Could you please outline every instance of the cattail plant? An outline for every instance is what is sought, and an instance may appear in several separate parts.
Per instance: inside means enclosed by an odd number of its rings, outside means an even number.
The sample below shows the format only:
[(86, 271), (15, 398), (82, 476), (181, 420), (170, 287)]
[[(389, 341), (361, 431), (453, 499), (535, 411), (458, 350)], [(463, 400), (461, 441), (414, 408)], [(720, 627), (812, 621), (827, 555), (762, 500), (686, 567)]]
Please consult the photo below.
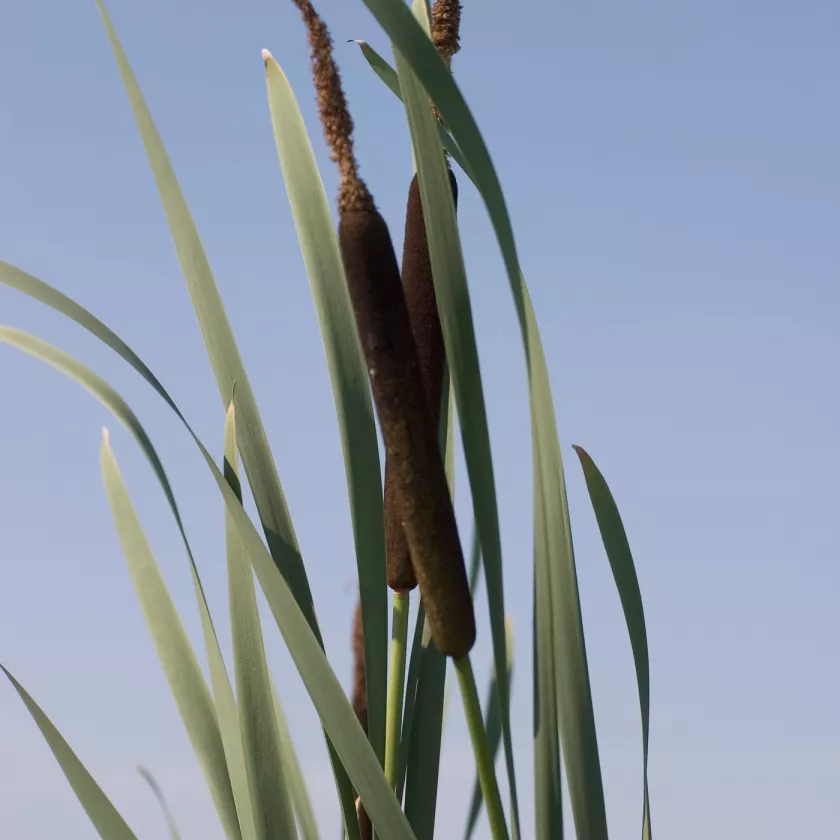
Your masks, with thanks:
[(456, 658), (466, 657), (475, 640), (475, 620), (459, 535), (438, 444), (437, 428), (429, 412), (397, 262), (387, 225), (376, 207), (370, 191), (359, 174), (352, 143), (353, 124), (345, 100), (328, 30), (308, 0), (294, 0), (306, 24), (312, 55), (313, 75), (324, 133), (340, 174), (338, 200), (340, 249), (358, 332), (368, 369), (374, 399), (386, 449), (392, 465), (393, 483), (412, 559), (435, 644), (442, 654)]
[[(360, 173), (353, 146), (353, 126), (333, 56), (330, 34), (308, 0), (294, 0), (308, 31), (320, 120), (339, 175), (337, 231), (299, 107), (287, 79), (270, 54), (263, 52), (271, 120), (284, 179), (322, 333), (345, 461), (360, 592), (352, 629), (353, 676), (349, 699), (327, 658), (307, 572), (265, 428), (210, 265), (147, 105), (101, 0), (97, 1), (160, 193), (225, 410), (225, 457), (219, 465), (155, 374), (108, 326), (55, 288), (1, 261), (0, 282), (53, 308), (87, 330), (134, 368), (187, 429), (225, 503), (223, 546), (227, 557), (234, 681), (229, 676), (186, 529), (160, 457), (133, 411), (112, 387), (74, 357), (20, 330), (0, 326), (0, 342), (19, 348), (78, 381), (126, 426), (153, 468), (182, 539), (198, 606), (210, 686), (152, 554), (106, 433), (101, 448), (102, 476), (123, 552), (159, 657), (228, 840), (320, 840), (321, 834), (266, 657), (254, 575), (322, 724), (346, 840), (427, 840), (446, 816), (436, 814), (448, 660), (453, 660), (475, 756), (476, 774), (466, 836), (471, 837), (483, 806), (493, 840), (562, 840), (566, 793), (580, 840), (607, 840), (607, 825), (564, 473), (545, 356), (501, 187), (483, 138), (449, 72), (459, 45), (459, 0), (436, 0), (430, 14), (425, 0), (364, 0), (396, 47), (397, 70), (362, 41), (362, 55), (404, 102), (418, 174), (410, 181), (401, 272), (386, 223)], [(534, 465), (534, 541), (516, 556), (533, 555), (534, 829), (520, 820), (509, 701), (514, 650), (506, 620), (501, 542), (488, 427), (458, 227), (455, 167), (491, 210), (494, 233), (503, 255), (525, 349)], [(652, 840), (648, 784), (649, 666), (642, 600), (624, 527), (604, 478), (586, 451), (576, 449), (624, 611), (634, 657), (642, 722), (643, 840)], [(494, 666), (486, 704), (479, 703), (470, 657), (477, 621), (439, 440), (439, 426), (451, 454), (453, 414), (440, 415), (447, 364), (451, 368), (474, 514), (474, 568), (483, 565)], [(102, 840), (134, 840), (135, 835), (50, 720), (12, 674), (0, 666), (32, 715)], [(411, 653), (407, 658), (408, 594), (417, 585), (421, 593)], [(495, 766), (503, 751), (510, 806), (503, 806)], [(395, 599), (390, 663), (387, 648), (387, 592)], [(387, 453), (383, 491), (374, 407)], [(246, 478), (259, 523), (241, 506)]]

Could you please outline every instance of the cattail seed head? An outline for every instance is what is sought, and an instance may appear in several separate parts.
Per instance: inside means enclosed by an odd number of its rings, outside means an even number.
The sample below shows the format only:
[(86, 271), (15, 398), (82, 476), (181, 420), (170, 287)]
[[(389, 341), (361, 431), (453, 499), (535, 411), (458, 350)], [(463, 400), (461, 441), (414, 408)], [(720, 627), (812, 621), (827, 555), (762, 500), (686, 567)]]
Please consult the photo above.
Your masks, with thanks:
[(358, 330), (368, 366), (372, 390), (383, 435), (395, 496), (434, 642), (441, 653), (458, 658), (469, 652), (475, 640), (475, 619), (458, 532), (438, 443), (437, 426), (431, 419), (396, 259), (387, 226), (378, 211), (341, 214), (339, 224), (339, 241)]
[(475, 619), (458, 532), (437, 438), (437, 425), (431, 422), (395, 254), (388, 229), (358, 171), (351, 142), (352, 127), (326, 27), (307, 0), (294, 0), (307, 26), (312, 54), (312, 65), (324, 133), (339, 167), (339, 244), (357, 330), (364, 353), (387, 456), (391, 458), (394, 488), (433, 640), (441, 653), (457, 658), (467, 655), (475, 640)]
[(365, 654), (361, 602), (359, 598), (355, 611), (352, 638), (353, 668), (352, 703), (355, 714), (363, 729), (367, 730), (367, 707)]
[[(368, 724), (368, 715), (366, 689), (366, 671), (361, 599), (359, 599), (355, 610), (352, 637), (352, 649), (354, 666), (353, 673), (352, 698), (352, 705), (357, 718), (363, 729), (367, 732)], [(362, 840), (372, 840), (372, 824), (359, 798), (356, 802), (357, 815)]]
[[(438, 428), (442, 394), (445, 348), (438, 312), (426, 229), (418, 180), (415, 174), (410, 185), (406, 216), (402, 269), (402, 279), (407, 309), (414, 339), (429, 412), (434, 427)], [(390, 459), (386, 458), (384, 500), (384, 518), (386, 549), (386, 578), (389, 587), (396, 591), (410, 591), (416, 587), (417, 581), (412, 563), (394, 486)], [(449, 176), (455, 203), (457, 207), (457, 180), (450, 169)]]

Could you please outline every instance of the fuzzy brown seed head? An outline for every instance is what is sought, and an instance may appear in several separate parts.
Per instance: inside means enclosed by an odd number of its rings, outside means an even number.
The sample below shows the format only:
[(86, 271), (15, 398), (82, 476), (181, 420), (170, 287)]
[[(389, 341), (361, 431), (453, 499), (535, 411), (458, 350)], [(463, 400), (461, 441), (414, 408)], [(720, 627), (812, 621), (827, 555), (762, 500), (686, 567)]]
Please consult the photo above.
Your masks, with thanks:
[(340, 173), (338, 205), (339, 213), (374, 209), (373, 197), (358, 172), (358, 168), (353, 149), (353, 123), (343, 91), (340, 74), (333, 57), (332, 40), (326, 25), (317, 13), (309, 0), (292, 0), (300, 11), (307, 29), (312, 59), (312, 72), (317, 94), (317, 102), (325, 137), (331, 151), (331, 159), (338, 164)]
[[(402, 266), (402, 278), (407, 308), (428, 406), (434, 427), (438, 428), (443, 386), (445, 347), (438, 311), (426, 229), (418, 180), (416, 174), (411, 181), (407, 205)], [(386, 577), (388, 585), (393, 591), (410, 591), (418, 585), (409, 551), (393, 481), (393, 466), (390, 459), (385, 458), (384, 517), (386, 552)], [(457, 182), (450, 168), (449, 177), (455, 203), (457, 208)]]
[(431, 34), (433, 43), (447, 64), (451, 63), (452, 57), (460, 50), (460, 27), (462, 6), (459, 0), (435, 0), (432, 9)]
[(388, 459), (392, 462), (395, 494), (433, 640), (441, 653), (457, 659), (467, 654), (474, 643), (476, 633), (474, 612), (454, 513), (438, 442), (438, 429), (429, 412), (397, 262), (386, 223), (378, 212), (354, 212), (339, 215), (339, 243), (357, 328), (368, 369), (376, 409)]
[(361, 603), (360, 598), (355, 609), (352, 642), (352, 650), (354, 663), (352, 697), (352, 704), (357, 717), (363, 729), (367, 729), (367, 711), (365, 655)]

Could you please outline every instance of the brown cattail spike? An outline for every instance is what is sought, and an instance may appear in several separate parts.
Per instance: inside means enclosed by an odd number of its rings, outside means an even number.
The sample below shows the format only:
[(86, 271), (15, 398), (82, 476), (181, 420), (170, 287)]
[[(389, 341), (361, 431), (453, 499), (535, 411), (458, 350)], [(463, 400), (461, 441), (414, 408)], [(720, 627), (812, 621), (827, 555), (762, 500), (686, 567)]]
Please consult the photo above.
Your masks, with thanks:
[(358, 333), (368, 369), (375, 404), (387, 454), (391, 461), (394, 487), (433, 639), (440, 652), (457, 659), (466, 655), (474, 644), (476, 631), (474, 612), (453, 507), (438, 445), (436, 424), (431, 423), (394, 249), (385, 221), (375, 208), (372, 197), (358, 174), (351, 142), (352, 126), (331, 52), (331, 40), (325, 26), (307, 0), (294, 0), (307, 24), (313, 56), (313, 69), (324, 130), (340, 168), (339, 215), (339, 244)]
[[(418, 357), (428, 407), (433, 425), (438, 428), (442, 394), (445, 348), (437, 307), (426, 229), (418, 180), (415, 175), (409, 189), (403, 253), (402, 277), (406, 303)], [(386, 457), (385, 474), (384, 514), (388, 586), (397, 591), (410, 591), (416, 587), (417, 581), (411, 561), (393, 480), (391, 460)], [(457, 207), (457, 180), (450, 169), (449, 176), (454, 200)]]
[(357, 212), (340, 215), (339, 240), (353, 308), (370, 375), (373, 394), (391, 468), (390, 473), (411, 556), (435, 644), (443, 654), (457, 658), (469, 652), (475, 640), (475, 620), (457, 527), (438, 443), (437, 426), (431, 419), (393, 247), (384, 221), (378, 212)]
[[(360, 598), (355, 609), (352, 639), (352, 647), (354, 666), (353, 674), (352, 703), (355, 714), (362, 728), (367, 732), (368, 720), (366, 688), (366, 670), (361, 602)], [(357, 814), (362, 840), (371, 840), (372, 834), (372, 824), (360, 801), (357, 800)]]
[(353, 662), (354, 662), (352, 696), (352, 705), (357, 718), (363, 729), (367, 730), (367, 707), (365, 654), (361, 602), (359, 598), (354, 615), (352, 642)]
[(340, 173), (338, 207), (339, 213), (374, 209), (373, 199), (365, 183), (359, 175), (353, 149), (353, 124), (342, 88), (340, 75), (332, 54), (332, 39), (325, 24), (308, 0), (293, 0), (301, 14), (307, 29), (312, 59), (312, 70), (317, 96), (318, 107), (326, 139), (331, 151), (331, 159), (338, 164)]
[(435, 0), (432, 9), (431, 34), (433, 43), (446, 62), (450, 64), (453, 56), (460, 50), (460, 27), (462, 6), (459, 0)]

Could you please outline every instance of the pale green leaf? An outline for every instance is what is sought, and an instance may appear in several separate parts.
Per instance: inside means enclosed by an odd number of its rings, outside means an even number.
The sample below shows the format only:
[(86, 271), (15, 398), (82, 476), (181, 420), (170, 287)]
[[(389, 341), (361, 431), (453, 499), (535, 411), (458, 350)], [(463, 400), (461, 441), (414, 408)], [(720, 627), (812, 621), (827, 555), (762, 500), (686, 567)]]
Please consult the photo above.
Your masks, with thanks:
[(311, 592), (279, 477), (257, 406), (222, 300), (197, 230), (150, 112), (102, 0), (96, 0), (98, 5), (119, 70), (155, 179), (182, 269), (225, 409), (230, 403), (234, 387), (241, 416), (239, 448), (272, 555), (313, 627), (317, 628)]
[[(267, 666), (252, 569), (231, 514), (226, 510), (225, 525), (230, 610), (239, 718), (257, 840), (272, 840), (277, 837), (296, 838), (295, 823), (281, 751), (270, 678)], [(224, 475), (240, 503), (242, 499), (238, 468), (235, 411), (232, 403), (226, 415), (224, 442)]]
[(228, 837), (240, 838), (241, 834), (215, 708), (199, 664), (153, 555), (115, 461), (105, 431), (101, 449), (101, 467), (106, 490), (120, 541), (138, 598), (157, 653), (191, 743), (202, 768), (215, 804)]
[(385, 580), (385, 560), (382, 487), (379, 452), (367, 371), (362, 353), (329, 204), (297, 101), (282, 69), (268, 54), (264, 55), (272, 125), (284, 181), (316, 309), (332, 385), (345, 466), (357, 560), (364, 633), (369, 737), (377, 755), (384, 760), (387, 665), (388, 607)]

